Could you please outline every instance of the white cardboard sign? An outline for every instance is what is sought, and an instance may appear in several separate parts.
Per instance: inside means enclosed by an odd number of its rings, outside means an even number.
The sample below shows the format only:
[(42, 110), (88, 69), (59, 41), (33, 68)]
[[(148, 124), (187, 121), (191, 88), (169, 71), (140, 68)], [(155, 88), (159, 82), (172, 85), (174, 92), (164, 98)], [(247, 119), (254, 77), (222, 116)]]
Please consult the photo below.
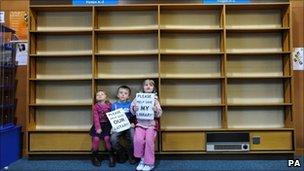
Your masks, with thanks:
[(293, 70), (304, 70), (304, 49), (303, 47), (301, 48), (295, 48), (293, 54), (292, 53), (293, 65)]
[(120, 108), (120, 109), (115, 110), (111, 112), (106, 113), (107, 116), (112, 126), (113, 131), (116, 132), (120, 132), (129, 129), (131, 126), (129, 121), (125, 114), (124, 110)]
[(153, 108), (155, 99), (155, 94), (151, 93), (137, 93), (136, 96), (135, 100), (136, 104), (137, 105), (139, 109), (136, 113), (136, 117), (137, 119), (148, 120), (153, 120), (154, 118), (154, 112)]

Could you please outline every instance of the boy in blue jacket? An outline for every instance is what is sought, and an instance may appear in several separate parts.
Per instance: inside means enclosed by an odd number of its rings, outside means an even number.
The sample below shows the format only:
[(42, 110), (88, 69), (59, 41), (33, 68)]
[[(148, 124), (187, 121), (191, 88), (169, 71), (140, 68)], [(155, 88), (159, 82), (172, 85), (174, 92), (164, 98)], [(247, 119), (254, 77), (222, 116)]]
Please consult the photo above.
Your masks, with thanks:
[[(123, 85), (125, 86), (120, 86), (117, 91), (117, 94), (118, 100), (112, 104), (112, 111), (122, 108), (124, 110), (127, 117), (128, 118), (131, 125), (131, 128), (121, 132), (113, 132), (111, 135), (111, 141), (112, 147), (115, 152), (117, 156), (117, 162), (121, 163), (125, 162), (124, 156), (126, 151), (128, 157), (129, 162), (130, 164), (134, 164), (136, 163), (135, 159), (133, 155), (133, 138), (134, 136), (135, 118), (130, 111), (130, 109), (131, 101), (129, 100), (131, 93), (131, 89), (127, 86)], [(124, 137), (125, 138), (126, 146), (126, 150), (124, 148), (120, 143), (120, 137)]]

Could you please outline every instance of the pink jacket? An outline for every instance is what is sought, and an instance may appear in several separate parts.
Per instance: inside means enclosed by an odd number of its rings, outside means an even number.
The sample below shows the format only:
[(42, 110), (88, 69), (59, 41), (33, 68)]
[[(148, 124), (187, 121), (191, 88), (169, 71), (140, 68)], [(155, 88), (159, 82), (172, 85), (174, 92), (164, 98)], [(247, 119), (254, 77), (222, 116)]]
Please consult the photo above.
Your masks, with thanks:
[(96, 103), (93, 108), (93, 121), (96, 131), (101, 128), (101, 125), (99, 124), (105, 123), (109, 121), (106, 115), (106, 113), (111, 111), (111, 103)]

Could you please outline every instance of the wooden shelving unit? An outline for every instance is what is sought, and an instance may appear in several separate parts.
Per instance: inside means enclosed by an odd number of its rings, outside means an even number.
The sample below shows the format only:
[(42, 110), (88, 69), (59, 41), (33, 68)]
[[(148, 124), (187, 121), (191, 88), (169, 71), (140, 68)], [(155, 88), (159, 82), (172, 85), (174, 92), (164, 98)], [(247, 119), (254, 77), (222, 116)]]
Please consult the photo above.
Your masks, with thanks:
[(214, 131), (223, 132), (228, 131), (249, 132), (251, 137), (256, 136), (261, 137), (261, 143), (257, 145), (250, 140), (251, 146), (249, 154), (264, 153), (294, 153), (293, 106), (293, 80), (291, 56), (291, 24), (290, 3), (262, 3), (243, 5), (216, 5), (159, 3), (143, 4), (121, 4), (117, 6), (101, 6), (37, 5), (34, 0), (30, 7), (29, 39), (30, 47), (28, 78), (29, 87), (28, 94), (28, 117), (27, 134), (29, 154), (61, 154), (88, 153), (90, 149), (90, 139), (88, 132), (91, 122), (91, 108), (94, 103), (94, 91), (101, 87), (108, 92), (112, 102), (115, 98), (118, 85), (129, 85), (132, 90), (132, 97), (140, 90), (142, 81), (148, 77), (156, 81), (160, 101), (164, 111), (161, 121), (161, 128), (155, 150), (161, 154), (208, 154), (205, 148), (206, 132)]

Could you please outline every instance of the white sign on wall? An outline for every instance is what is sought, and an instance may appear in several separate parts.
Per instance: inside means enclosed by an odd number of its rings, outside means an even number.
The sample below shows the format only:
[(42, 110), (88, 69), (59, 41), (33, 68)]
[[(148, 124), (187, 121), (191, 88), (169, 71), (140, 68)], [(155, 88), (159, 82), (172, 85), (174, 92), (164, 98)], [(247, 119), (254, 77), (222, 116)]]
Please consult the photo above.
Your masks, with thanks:
[(0, 23), (5, 23), (5, 12), (4, 11), (0, 11)]
[(293, 65), (293, 70), (304, 70), (304, 57), (303, 53), (304, 49), (303, 47), (301, 48), (295, 48), (293, 54), (292, 53)]
[(125, 114), (124, 110), (120, 108), (114, 111), (106, 113), (107, 116), (112, 126), (113, 131), (116, 132), (120, 132), (129, 129), (131, 126), (129, 121)]
[(16, 60), (18, 63), (18, 65), (27, 65), (28, 49), (28, 43), (26, 42), (17, 42), (16, 45)]
[(151, 93), (138, 93), (136, 94), (136, 98), (135, 100), (136, 104), (139, 108), (139, 109), (136, 113), (136, 115), (137, 119), (148, 120), (153, 120), (154, 118), (154, 110), (153, 110), (155, 98), (155, 94)]

